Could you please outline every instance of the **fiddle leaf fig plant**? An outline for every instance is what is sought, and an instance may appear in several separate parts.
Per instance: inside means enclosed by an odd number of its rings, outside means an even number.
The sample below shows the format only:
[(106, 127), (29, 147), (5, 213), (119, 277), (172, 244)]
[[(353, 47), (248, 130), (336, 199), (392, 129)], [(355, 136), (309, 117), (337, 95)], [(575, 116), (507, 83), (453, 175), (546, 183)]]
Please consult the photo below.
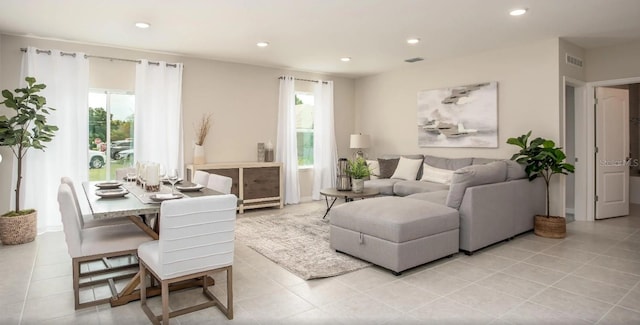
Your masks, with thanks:
[(555, 147), (555, 143), (551, 140), (538, 137), (530, 141), (531, 131), (516, 138), (509, 138), (506, 143), (518, 146), (521, 150), (514, 154), (511, 159), (525, 166), (525, 171), (530, 182), (540, 176), (544, 178), (546, 186), (546, 216), (550, 216), (549, 201), (549, 185), (552, 176), (556, 174), (564, 174), (573, 173), (576, 168), (572, 165), (565, 162), (566, 156), (561, 147)]
[(45, 143), (52, 141), (56, 131), (59, 130), (57, 126), (47, 124), (47, 117), (54, 109), (46, 106), (46, 98), (37, 94), (42, 90), (46, 88), (46, 85), (36, 83), (36, 79), (32, 77), (26, 77), (27, 87), (15, 89), (14, 92), (7, 90), (2, 90), (2, 96), (5, 100), (0, 103), (8, 108), (13, 110), (15, 114), (9, 117), (5, 115), (0, 116), (0, 146), (5, 146), (9, 147), (17, 160), (17, 177), (15, 191), (15, 211), (9, 212), (13, 215), (20, 215), (28, 213), (33, 210), (20, 211), (20, 190), (22, 179), (23, 160), (29, 148), (44, 150), (46, 148)]

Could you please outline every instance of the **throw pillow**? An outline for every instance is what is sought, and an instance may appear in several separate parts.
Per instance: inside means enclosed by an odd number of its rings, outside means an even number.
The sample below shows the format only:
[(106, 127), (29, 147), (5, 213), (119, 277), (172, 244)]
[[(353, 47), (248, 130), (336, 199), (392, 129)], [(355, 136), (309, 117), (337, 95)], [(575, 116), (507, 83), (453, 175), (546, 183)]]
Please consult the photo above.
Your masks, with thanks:
[(366, 161), (370, 172), (370, 179), (378, 179), (380, 174), (380, 166), (378, 161), (376, 160), (368, 160)]
[(422, 176), (421, 181), (425, 181), (443, 184), (450, 184), (453, 176), (454, 171), (452, 170), (437, 168), (429, 165), (425, 163), (423, 166), (423, 172)]
[(393, 179), (412, 180), (417, 180), (417, 175), (422, 163), (422, 159), (411, 159), (403, 157), (400, 157), (398, 164), (391, 178)]
[(399, 162), (399, 158), (385, 159), (378, 158), (379, 165), (380, 171), (378, 176), (380, 177), (378, 178), (390, 178), (393, 174), (394, 173)]

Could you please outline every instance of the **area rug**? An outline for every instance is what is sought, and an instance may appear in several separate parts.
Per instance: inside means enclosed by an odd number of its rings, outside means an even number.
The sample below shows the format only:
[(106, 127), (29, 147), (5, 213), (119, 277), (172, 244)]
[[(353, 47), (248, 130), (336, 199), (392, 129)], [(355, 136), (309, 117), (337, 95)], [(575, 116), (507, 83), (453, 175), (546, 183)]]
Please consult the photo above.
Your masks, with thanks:
[(239, 215), (236, 222), (236, 239), (286, 269), (305, 280), (335, 276), (370, 266), (371, 264), (344, 254), (337, 253), (329, 247), (329, 219), (322, 219), (325, 210), (314, 210), (316, 211), (295, 213), (270, 213), (266, 215)]

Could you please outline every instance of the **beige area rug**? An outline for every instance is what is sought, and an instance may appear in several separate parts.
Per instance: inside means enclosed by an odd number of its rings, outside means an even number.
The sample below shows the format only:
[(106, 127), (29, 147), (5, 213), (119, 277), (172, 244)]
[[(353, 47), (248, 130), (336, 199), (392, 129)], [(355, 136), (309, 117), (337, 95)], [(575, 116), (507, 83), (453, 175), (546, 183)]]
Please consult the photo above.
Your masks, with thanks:
[(277, 213), (268, 212), (264, 215), (238, 215), (236, 223), (236, 239), (281, 266), (305, 280), (335, 276), (370, 266), (371, 264), (344, 254), (337, 253), (329, 247), (329, 218), (323, 220), (324, 209), (320, 210), (316, 209), (309, 212)]

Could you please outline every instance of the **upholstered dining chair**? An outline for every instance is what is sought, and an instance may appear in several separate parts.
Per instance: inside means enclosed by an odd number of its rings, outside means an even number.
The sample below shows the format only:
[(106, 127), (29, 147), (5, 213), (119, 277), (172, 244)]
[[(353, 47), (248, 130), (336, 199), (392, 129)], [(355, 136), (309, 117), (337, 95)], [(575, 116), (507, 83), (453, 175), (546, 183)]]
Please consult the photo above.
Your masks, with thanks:
[(107, 226), (121, 224), (131, 224), (130, 218), (126, 217), (122, 217), (102, 219), (93, 219), (93, 217), (87, 214), (89, 220), (85, 220), (85, 215), (83, 215), (81, 210), (80, 205), (74, 183), (72, 179), (68, 177), (61, 177), (61, 184), (65, 184), (69, 186), (72, 192), (73, 197), (77, 210), (77, 214), (80, 216), (79, 219), (80, 226), (82, 229), (103, 226)]
[(201, 170), (196, 170), (193, 178), (192, 183), (197, 184), (204, 186), (207, 186), (209, 178), (209, 173)]
[[(161, 283), (162, 315), (154, 315), (147, 305), (146, 288), (141, 287), (141, 307), (150, 320), (155, 324), (169, 324), (169, 318), (214, 306), (218, 307), (229, 319), (233, 319), (233, 289), (232, 268), (234, 253), (234, 236), (237, 199), (236, 195), (214, 195), (201, 197), (168, 201), (162, 202), (161, 209), (160, 237), (158, 241), (143, 243), (138, 250), (141, 273), (141, 281), (145, 282), (147, 271)], [(176, 282), (202, 277), (202, 286), (203, 294), (209, 301), (191, 307), (169, 312), (169, 285)], [(208, 275), (219, 271), (226, 271), (226, 307), (208, 288)]]
[[(59, 185), (58, 200), (68, 252), (72, 259), (72, 269), (75, 309), (83, 308), (98, 305), (109, 301), (111, 297), (80, 303), (80, 288), (104, 283), (108, 283), (112, 293), (116, 292), (114, 281), (131, 277), (137, 273), (138, 263), (113, 266), (108, 258), (135, 255), (140, 244), (153, 240), (149, 236), (133, 223), (83, 229), (80, 225), (81, 216), (78, 212), (72, 189), (65, 183)], [(106, 268), (93, 271), (82, 271), (81, 264), (101, 260)], [(129, 269), (134, 269), (134, 272), (125, 272)], [(104, 275), (113, 275), (108, 278)]]
[(216, 191), (220, 192), (224, 194), (230, 194), (232, 186), (232, 178), (216, 174), (209, 174), (208, 182), (207, 183), (207, 187)]

